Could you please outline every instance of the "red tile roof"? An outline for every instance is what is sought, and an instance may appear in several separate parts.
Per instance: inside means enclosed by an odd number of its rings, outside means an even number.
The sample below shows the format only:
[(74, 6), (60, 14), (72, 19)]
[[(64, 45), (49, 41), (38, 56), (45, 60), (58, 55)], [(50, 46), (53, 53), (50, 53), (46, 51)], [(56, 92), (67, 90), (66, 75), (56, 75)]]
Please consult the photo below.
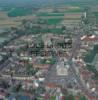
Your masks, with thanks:
[(48, 83), (47, 85), (46, 83), (46, 86), (51, 88), (60, 87), (52, 83)]
[(6, 94), (7, 93), (0, 92), (0, 96), (5, 96)]
[(84, 75), (90, 75), (92, 74), (88, 71), (81, 71), (81, 74)]
[(77, 96), (75, 96), (75, 100), (79, 100), (79, 97)]
[(85, 36), (81, 37), (81, 40), (84, 41), (98, 41), (98, 35), (93, 35), (91, 36)]
[(34, 69), (35, 68), (46, 69), (50, 67), (50, 65), (48, 64), (33, 64)]
[(61, 100), (65, 100), (63, 95), (61, 98)]
[(88, 96), (88, 100), (96, 100), (94, 96)]
[(96, 86), (96, 91), (98, 91), (98, 86)]
[(85, 78), (90, 77), (92, 75), (91, 72), (87, 71), (80, 71), (80, 73), (84, 79)]

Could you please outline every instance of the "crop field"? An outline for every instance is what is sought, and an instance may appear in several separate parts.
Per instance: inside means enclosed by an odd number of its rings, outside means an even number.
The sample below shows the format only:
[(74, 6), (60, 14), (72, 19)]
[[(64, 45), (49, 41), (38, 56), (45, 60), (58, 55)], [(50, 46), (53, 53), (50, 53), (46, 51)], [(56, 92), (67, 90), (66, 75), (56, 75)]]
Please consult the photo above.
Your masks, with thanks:
[(64, 13), (40, 13), (38, 14), (36, 15), (38, 16), (64, 16)]
[(82, 14), (83, 13), (66, 13), (64, 16), (65, 20), (66, 18), (69, 19), (67, 18), (71, 19), (70, 18), (74, 19), (78, 19), (81, 18)]
[(74, 20), (76, 19), (72, 20), (71, 19), (69, 20), (66, 19), (62, 21), (61, 24), (69, 26), (73, 25), (77, 25), (80, 21), (81, 20)]
[(63, 20), (61, 19), (48, 19), (47, 22), (47, 24), (57, 24), (61, 22)]
[(95, 57), (98, 52), (98, 45), (95, 45), (92, 51), (91, 49), (84, 58), (84, 61), (88, 63), (92, 63)]
[(5, 41), (9, 40), (9, 38), (5, 37), (0, 37), (0, 44), (4, 42)]
[(20, 25), (20, 22), (15, 22), (12, 20), (7, 19), (5, 20), (0, 20), (0, 27), (9, 27), (16, 26)]
[[(50, 8), (44, 8), (44, 9), (42, 9), (42, 10), (40, 8), (39, 13), (37, 14), (37, 16), (64, 16), (65, 13), (82, 13), (84, 10), (82, 7), (79, 7), (79, 6), (64, 6), (64, 7), (59, 7), (56, 12), (54, 9), (51, 9), (51, 12), (47, 12), (48, 9), (50, 10)], [(41, 10), (41, 11), (40, 11)]]
[(21, 21), (24, 19), (28, 19), (26, 20), (31, 19), (36, 18), (32, 15), (23, 16), (15, 17), (9, 17), (7, 16), (7, 12), (3, 11), (0, 11), (0, 27), (3, 28), (17, 27), (17, 26), (21, 25)]
[(97, 24), (98, 22), (98, 12), (94, 12), (94, 14), (96, 18)]
[(54, 17), (59, 16), (64, 16), (66, 14), (81, 14), (82, 12), (78, 10), (74, 11), (76, 10), (65, 10), (64, 12), (52, 13), (46, 13), (48, 12), (44, 13), (38, 13), (37, 16), (47, 16), (45, 17), (50, 16), (51, 17), (52, 16), (56, 16)]
[(24, 16), (31, 14), (32, 14), (32, 9), (20, 8), (13, 8), (12, 10), (8, 12), (8, 16), (11, 17)]
[(20, 22), (16, 22), (12, 19), (7, 16), (6, 12), (4, 12), (0, 11), (0, 27), (10, 27), (20, 25)]
[[(56, 12), (54, 11), (50, 12), (46, 12), (44, 8), (42, 12), (38, 12), (37, 14), (37, 18), (38, 16), (39, 18), (47, 20), (47, 24), (51, 25), (54, 24), (60, 24), (58, 23), (63, 24), (68, 25), (66, 24), (70, 25), (68, 24), (75, 24), (73, 23), (78, 24), (76, 23), (80, 22), (80, 19), (83, 14), (83, 8), (78, 6), (66, 6), (58, 8), (58, 11)], [(48, 9), (47, 7), (46, 9)]]
[(71, 9), (69, 10), (65, 10), (64, 13), (79, 13), (84, 11), (81, 9)]
[(47, 20), (47, 24), (49, 25), (58, 24), (64, 21), (64, 20), (71, 22), (70, 20), (75, 20), (75, 21), (79, 20), (81, 16), (83, 13), (82, 11), (84, 10), (77, 6), (67, 6), (69, 7), (61, 8), (59, 8), (64, 10), (60, 12), (51, 11), (53, 12), (38, 12), (34, 14), (33, 14), (31, 10), (27, 8), (15, 8), (5, 11), (0, 11), (0, 27), (3, 28), (16, 27), (20, 25), (21, 25), (22, 20), (24, 19), (29, 20), (29, 19), (31, 20), (35, 18), (36, 18), (36, 16), (39, 18)]

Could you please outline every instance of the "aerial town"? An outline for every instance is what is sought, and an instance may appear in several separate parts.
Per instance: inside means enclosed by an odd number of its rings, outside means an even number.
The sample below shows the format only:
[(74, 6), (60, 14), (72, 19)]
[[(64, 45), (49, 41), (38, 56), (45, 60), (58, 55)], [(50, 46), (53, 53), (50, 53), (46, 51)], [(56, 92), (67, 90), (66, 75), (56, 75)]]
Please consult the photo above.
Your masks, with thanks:
[[(4, 0), (6, 2), (0, 1), (0, 100), (98, 100), (98, 2), (95, 0), (85, 0), (81, 1), (75, 0), (65, 3), (65, 1), (63, 4), (59, 2), (58, 3), (54, 1), (53, 6), (50, 2), (44, 3), (40, 0), (38, 5), (31, 0), (27, 0), (28, 2), (24, 2), (16, 0), (18, 2), (14, 2), (7, 0), (11, 2), (7, 2)], [(56, 0), (59, 1), (61, 0)]]

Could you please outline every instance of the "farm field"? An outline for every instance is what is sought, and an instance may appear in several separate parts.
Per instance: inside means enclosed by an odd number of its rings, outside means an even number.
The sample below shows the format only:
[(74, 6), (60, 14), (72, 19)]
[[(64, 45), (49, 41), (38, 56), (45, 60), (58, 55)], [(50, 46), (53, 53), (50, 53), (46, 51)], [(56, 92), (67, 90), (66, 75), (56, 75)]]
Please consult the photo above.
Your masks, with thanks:
[(83, 9), (68, 9), (70, 10), (65, 10), (64, 13), (78, 13), (83, 12)]
[(47, 20), (47, 24), (51, 25), (55, 24), (53, 25), (58, 24), (62, 24), (67, 25), (71, 24), (69, 25), (73, 24), (77, 24), (80, 20), (81, 16), (83, 15), (84, 9), (82, 7), (78, 6), (65, 6), (63, 7), (59, 7), (57, 11), (53, 11), (53, 9), (51, 9), (51, 11), (52, 12), (47, 12), (48, 9), (49, 9), (51, 8), (46, 8), (45, 10), (44, 8), (36, 14), (36, 16), (42, 19), (43, 19)]
[(7, 16), (7, 12), (4, 12), (0, 11), (0, 27), (2, 28), (6, 28), (14, 26), (16, 26), (20, 25), (20, 22), (16, 22), (12, 19)]
[[(22, 8), (18, 7), (20, 8), (15, 8), (3, 11), (0, 11), (0, 26), (1, 28), (5, 28), (16, 27), (21, 25), (22, 20), (26, 19), (27, 20), (32, 20), (37, 17), (42, 19), (46, 19), (47, 20), (47, 24), (51, 25), (55, 24), (53, 25), (61, 23), (63, 20), (69, 20), (67, 21), (74, 20), (79, 20), (80, 17), (83, 13), (83, 9), (80, 8), (82, 7), (76, 6), (68, 6), (66, 9), (66, 7), (62, 10), (64, 11), (58, 12), (52, 12), (54, 11), (50, 12), (43, 12), (45, 11), (41, 12), (38, 12), (34, 14), (33, 14), (31, 9), (29, 8)], [(51, 8), (47, 8), (47, 10), (49, 9)]]
[(0, 37), (0, 44), (1, 44), (5, 41), (9, 40), (9, 38), (5, 37)]
[(24, 19), (28, 19), (26, 20), (31, 19), (36, 18), (32, 15), (23, 16), (17, 17), (9, 17), (7, 16), (7, 12), (3, 11), (0, 11), (0, 27), (3, 28), (17, 27), (17, 26), (21, 25), (21, 21)]
[(98, 11), (96, 12), (94, 12), (94, 14), (96, 18), (96, 19), (98, 23)]
[(52, 19), (59, 20), (60, 19), (65, 20), (63, 19), (68, 20), (80, 20), (81, 17), (83, 13), (67, 13), (65, 14), (61, 15), (63, 16), (56, 16), (58, 15), (52, 16), (41, 16), (38, 18), (43, 19), (47, 19), (48, 20)]
[(47, 22), (47, 24), (57, 24), (61, 22), (63, 20), (61, 19), (48, 19)]
[(56, 16), (61, 16), (66, 13), (79, 13), (84, 12), (84, 8), (79, 6), (72, 6), (68, 5), (70, 6), (61, 6), (55, 10), (54, 8), (49, 8), (51, 7), (46, 8), (48, 7), (39, 9), (38, 14), (37, 12), (38, 16), (53, 16), (55, 15)]
[(64, 13), (40, 13), (38, 14), (36, 15), (38, 16), (64, 16)]
[(32, 14), (32, 9), (20, 8), (16, 8), (18, 7), (14, 8), (10, 11), (7, 13), (9, 17), (14, 17), (21, 16), (25, 16), (31, 14)]

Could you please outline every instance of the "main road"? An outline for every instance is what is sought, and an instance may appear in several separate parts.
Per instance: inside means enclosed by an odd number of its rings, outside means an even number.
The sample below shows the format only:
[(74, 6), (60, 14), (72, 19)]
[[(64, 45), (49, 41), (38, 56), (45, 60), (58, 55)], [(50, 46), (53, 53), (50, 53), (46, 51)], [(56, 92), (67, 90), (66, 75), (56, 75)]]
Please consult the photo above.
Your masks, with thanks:
[(98, 96), (94, 93), (91, 93), (93, 92), (89, 89), (87, 87), (86, 83), (84, 83), (80, 77), (80, 75), (76, 70), (76, 66), (73, 60), (73, 58), (76, 58), (77, 57), (81, 47), (81, 40), (82, 32), (84, 32), (80, 29), (78, 29), (77, 32), (77, 36), (75, 38), (75, 42), (74, 40), (73, 45), (71, 53), (70, 52), (71, 56), (69, 58), (70, 71), (72, 72), (74, 77), (77, 81), (79, 87), (84, 94), (91, 96), (93, 96), (97, 97)]

